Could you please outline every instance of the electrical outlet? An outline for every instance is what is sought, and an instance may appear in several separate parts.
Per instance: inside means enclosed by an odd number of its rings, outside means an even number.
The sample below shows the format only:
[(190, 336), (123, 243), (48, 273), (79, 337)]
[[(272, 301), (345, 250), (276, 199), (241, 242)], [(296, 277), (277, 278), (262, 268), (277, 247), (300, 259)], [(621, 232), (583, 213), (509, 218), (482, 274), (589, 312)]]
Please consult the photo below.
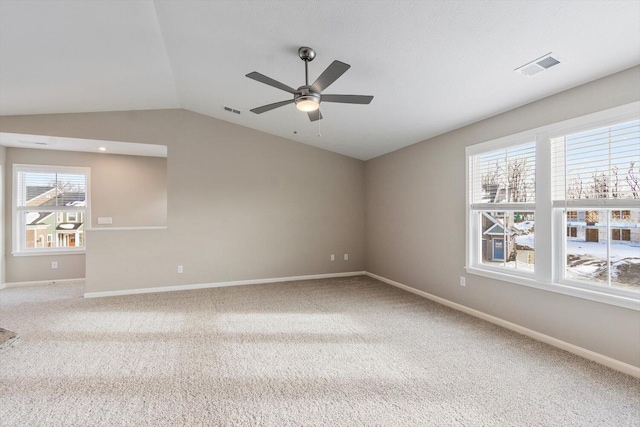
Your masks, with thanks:
[(177, 268), (177, 273), (182, 274), (184, 270), (182, 265), (179, 265)]
[(349, 260), (349, 256), (348, 254), (344, 254), (344, 260), (347, 261)]
[(331, 254), (330, 257), (330, 261), (335, 261), (335, 254)]
[(57, 261), (52, 261), (51, 264), (51, 269), (56, 269), (58, 268), (58, 264)]
[(466, 278), (464, 276), (460, 276), (460, 286), (466, 286)]

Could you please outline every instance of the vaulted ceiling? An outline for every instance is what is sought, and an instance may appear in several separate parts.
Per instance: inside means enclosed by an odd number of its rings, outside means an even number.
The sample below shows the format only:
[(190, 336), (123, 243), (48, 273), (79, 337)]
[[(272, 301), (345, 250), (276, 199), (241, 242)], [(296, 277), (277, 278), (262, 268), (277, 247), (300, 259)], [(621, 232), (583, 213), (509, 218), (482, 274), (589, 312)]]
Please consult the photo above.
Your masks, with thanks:
[[(640, 1), (442, 1), (96, 1), (27, 1), (1, 0), (0, 5), (0, 115), (182, 108), (364, 160), (386, 153), (630, 67), (640, 63)], [(351, 68), (324, 92), (374, 95), (371, 105), (321, 104), (323, 120), (313, 123), (291, 104), (257, 116), (249, 109), (290, 98), (290, 94), (244, 77), (254, 70), (295, 88), (304, 84), (304, 64), (297, 55), (299, 46), (311, 46), (318, 55), (309, 65), (311, 82), (335, 59), (350, 64)], [(558, 55), (562, 63), (532, 77), (525, 77), (513, 70), (550, 52)], [(225, 111), (224, 105), (240, 111), (240, 115)]]

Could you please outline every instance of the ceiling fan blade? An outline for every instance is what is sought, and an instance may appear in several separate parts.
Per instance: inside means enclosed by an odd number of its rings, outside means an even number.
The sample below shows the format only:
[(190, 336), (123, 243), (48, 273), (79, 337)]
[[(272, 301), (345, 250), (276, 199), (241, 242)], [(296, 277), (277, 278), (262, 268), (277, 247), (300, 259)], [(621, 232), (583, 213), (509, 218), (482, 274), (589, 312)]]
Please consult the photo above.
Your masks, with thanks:
[(316, 92), (320, 93), (330, 85), (349, 69), (350, 65), (336, 60), (331, 63), (312, 85), (311, 88)]
[(256, 114), (260, 114), (274, 109), (294, 102), (293, 98), (290, 100), (282, 101), (266, 105), (252, 109), (250, 111)]
[(322, 102), (348, 103), (351, 104), (369, 104), (372, 100), (374, 96), (354, 95), (321, 95)]
[(318, 110), (308, 112), (308, 115), (311, 122), (313, 122), (319, 120), (323, 118), (321, 113), (319, 109), (316, 109)]
[(283, 90), (292, 94), (296, 94), (296, 90), (284, 84), (262, 74), (257, 72), (252, 72), (248, 74), (247, 73), (246, 77), (250, 78), (273, 87)]

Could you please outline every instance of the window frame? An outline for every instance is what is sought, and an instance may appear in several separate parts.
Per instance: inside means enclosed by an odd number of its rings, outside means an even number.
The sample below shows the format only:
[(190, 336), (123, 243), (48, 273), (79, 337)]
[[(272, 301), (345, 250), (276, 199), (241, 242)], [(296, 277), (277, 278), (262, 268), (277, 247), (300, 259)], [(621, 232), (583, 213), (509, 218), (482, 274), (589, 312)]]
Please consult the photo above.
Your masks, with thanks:
[[(86, 252), (86, 232), (91, 226), (85, 220), (91, 218), (91, 171), (89, 167), (66, 166), (33, 164), (17, 164), (13, 164), (12, 183), (12, 256), (34, 256), (68, 254), (82, 254)], [(70, 174), (84, 174), (86, 178), (85, 201), (85, 207), (71, 206), (57, 206), (44, 209), (35, 209), (18, 206), (18, 174), (23, 172)], [(69, 212), (79, 212), (81, 217), (85, 219), (83, 238), (85, 245), (81, 247), (59, 247), (27, 248), (25, 240), (26, 236), (26, 227), (23, 212), (38, 210), (42, 212), (50, 212), (57, 217)], [(52, 242), (57, 241), (53, 237)]]
[[(551, 140), (561, 136), (633, 120), (640, 118), (640, 101), (567, 120), (468, 146), (465, 149), (465, 269), (467, 273), (502, 281), (628, 308), (640, 311), (640, 291), (635, 291), (570, 280), (563, 277), (566, 266), (566, 236), (567, 224), (565, 218), (565, 210), (584, 210), (577, 206), (572, 205), (561, 208), (553, 206), (552, 171), (552, 149)], [(503, 269), (488, 268), (478, 261), (482, 256), (477, 237), (478, 228), (475, 224), (475, 210), (472, 205), (470, 162), (473, 157), (480, 154), (525, 143), (533, 140), (536, 144), (536, 166), (535, 219), (536, 223), (535, 246), (536, 259), (534, 274), (529, 277)], [(626, 202), (600, 207), (600, 209), (621, 210), (640, 208), (640, 202), (629, 198)], [(496, 203), (492, 210), (510, 210)], [(523, 206), (521, 210), (529, 210)]]

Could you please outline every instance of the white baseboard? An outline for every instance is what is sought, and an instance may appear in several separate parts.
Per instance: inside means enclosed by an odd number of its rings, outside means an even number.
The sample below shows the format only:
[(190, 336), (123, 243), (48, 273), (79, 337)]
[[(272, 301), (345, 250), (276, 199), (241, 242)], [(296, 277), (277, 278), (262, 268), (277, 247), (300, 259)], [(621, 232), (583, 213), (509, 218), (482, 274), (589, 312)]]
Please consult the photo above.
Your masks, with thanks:
[(84, 294), (85, 298), (105, 297), (138, 294), (178, 291), (222, 287), (272, 283), (303, 280), (331, 278), (365, 275), (365, 271), (358, 271), (356, 272), (333, 273), (299, 276), (259, 279), (197, 284), (170, 286), (147, 288), (141, 288), (125, 290), (90, 292)]
[(50, 285), (58, 283), (82, 283), (86, 280), (83, 278), (77, 278), (75, 279), (69, 279), (49, 280), (39, 281), (17, 282), (9, 282), (4, 284), (7, 288), (14, 287), (35, 286)]
[(585, 358), (637, 378), (640, 378), (640, 368), (592, 351), (566, 342), (502, 319), (468, 307), (448, 300), (411, 287), (403, 284), (366, 271), (366, 275), (373, 278), (388, 284), (410, 292), (449, 307), (513, 331), (545, 343)]
[(6, 284), (0, 284), (0, 290), (1, 290), (5, 288), (6, 288)]

